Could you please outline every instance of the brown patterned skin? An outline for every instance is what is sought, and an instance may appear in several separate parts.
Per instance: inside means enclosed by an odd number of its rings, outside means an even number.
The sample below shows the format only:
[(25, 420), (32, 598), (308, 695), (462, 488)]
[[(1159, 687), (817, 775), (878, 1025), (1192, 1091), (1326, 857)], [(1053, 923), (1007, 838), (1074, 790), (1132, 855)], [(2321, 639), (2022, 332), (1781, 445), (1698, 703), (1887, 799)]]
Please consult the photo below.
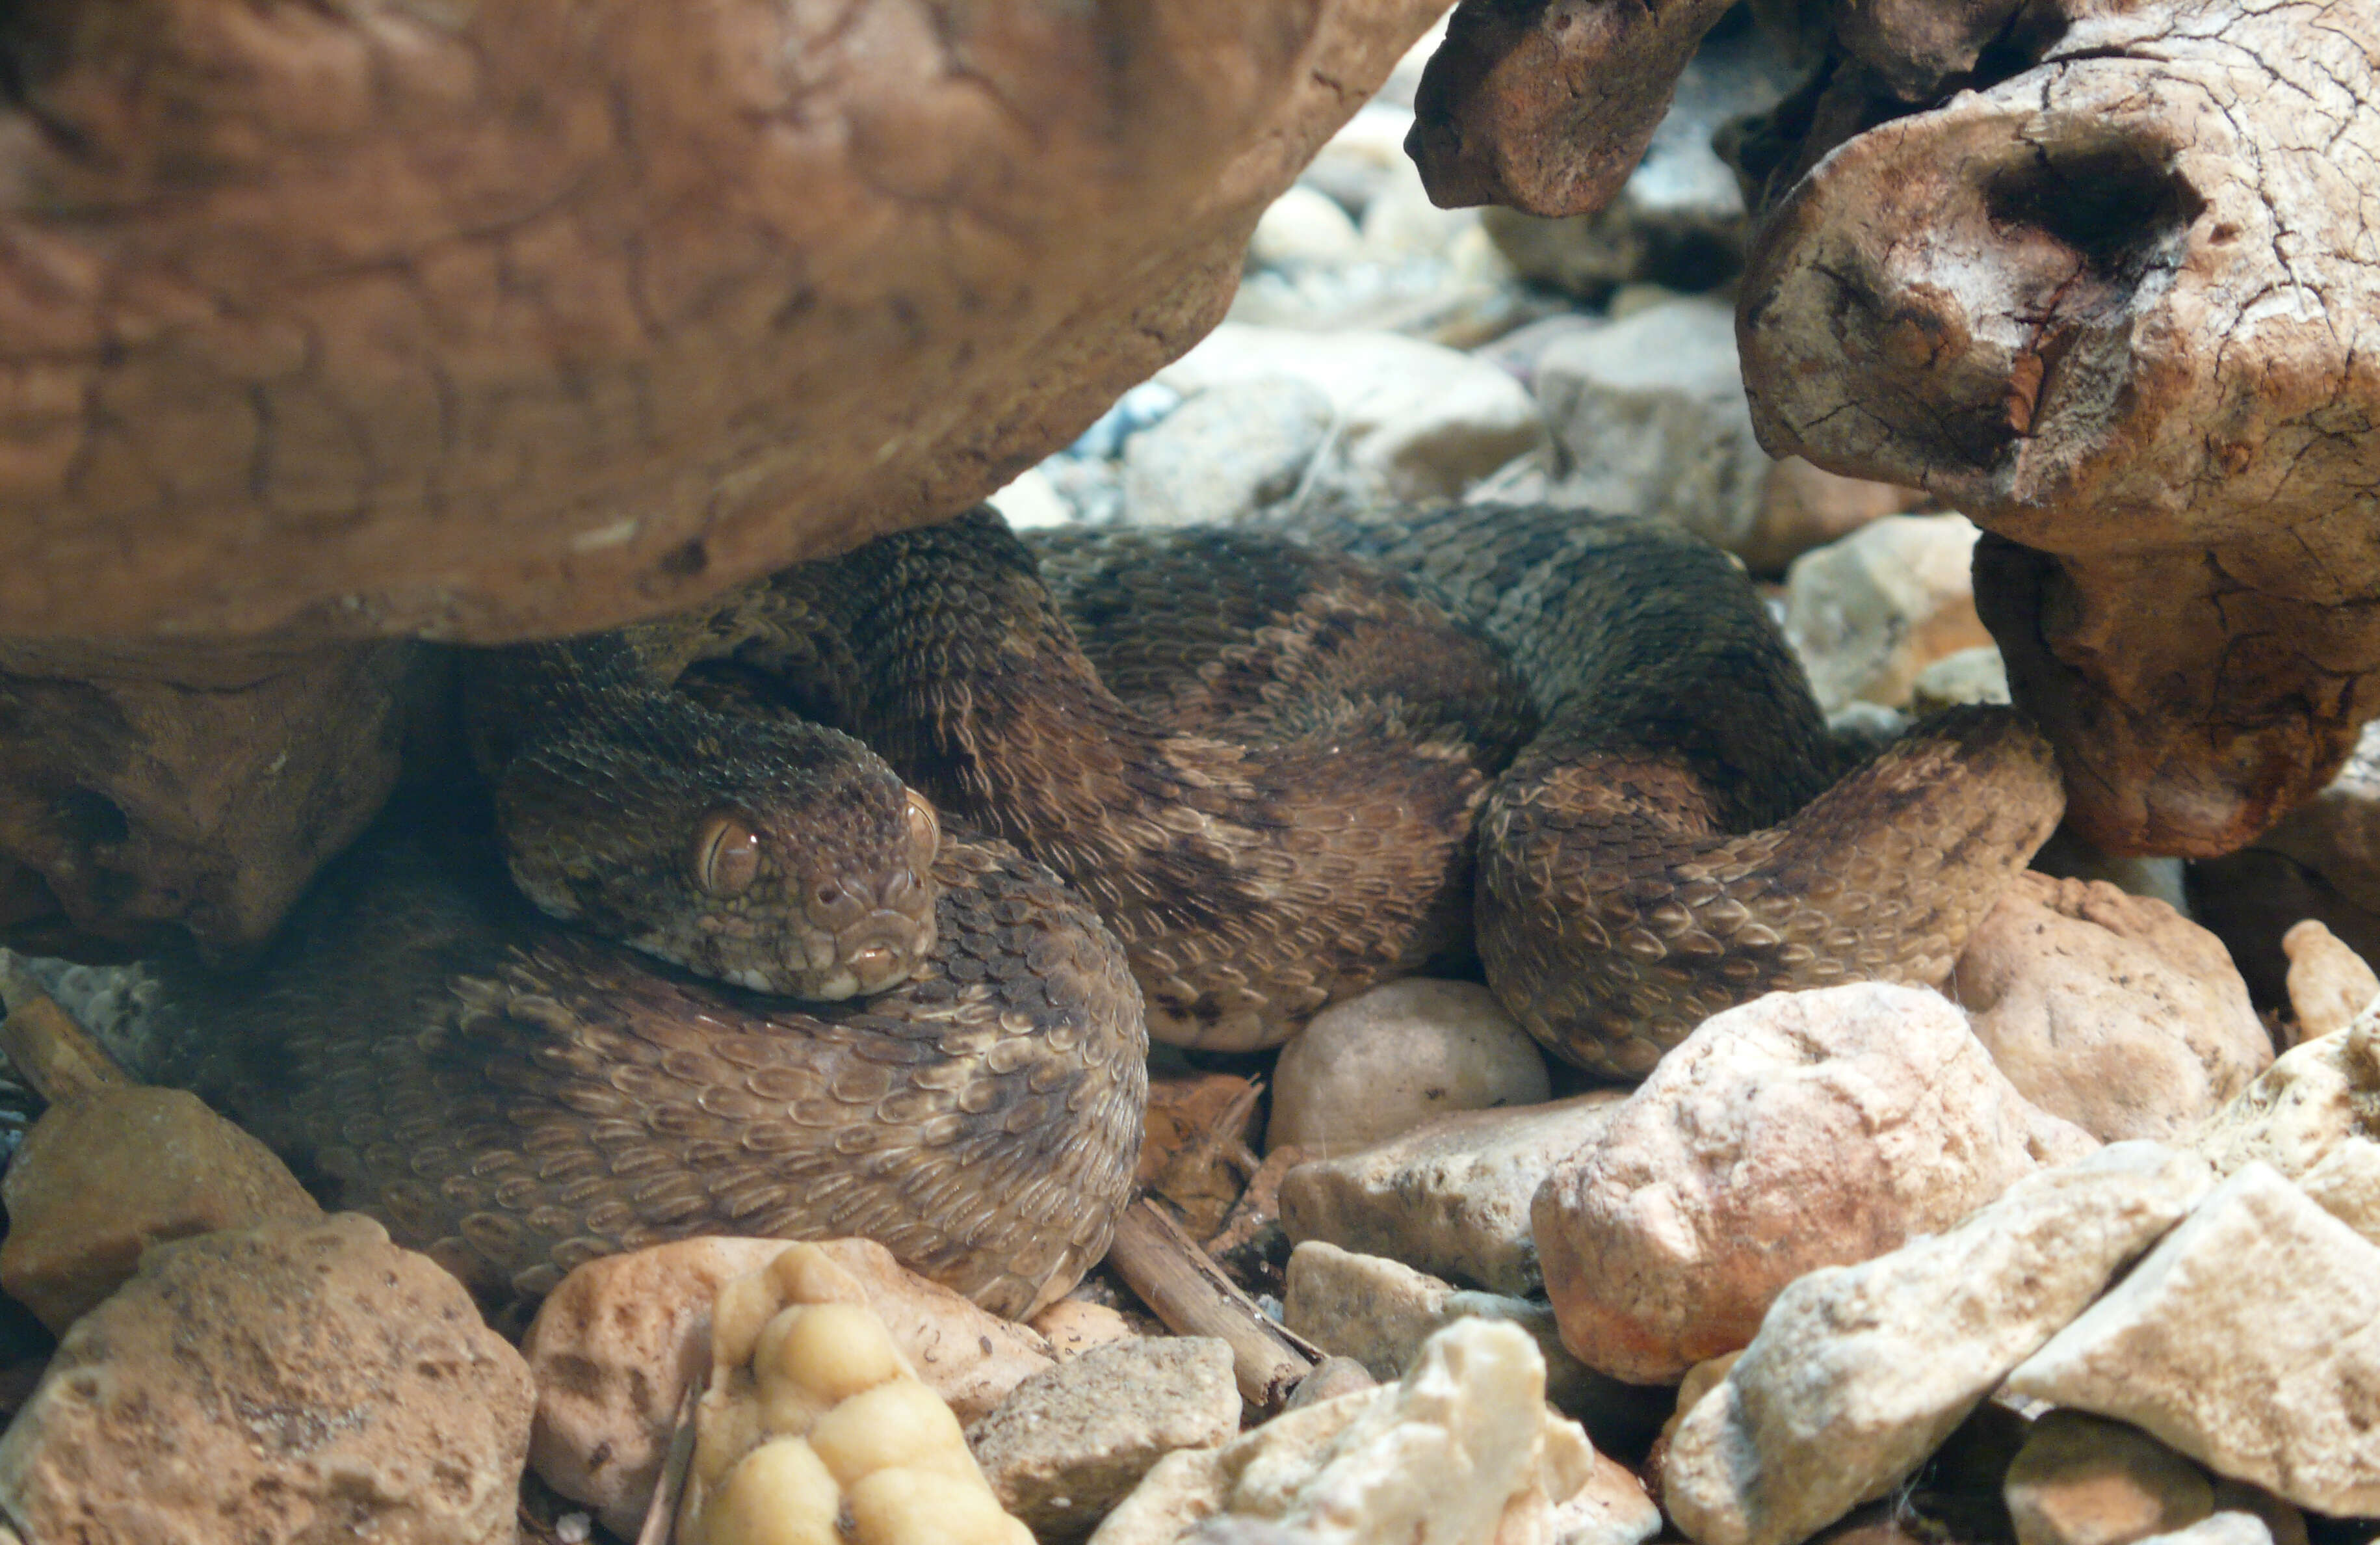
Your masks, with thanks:
[(778, 663), (831, 721), (866, 740), (939, 802), (1012, 838), (1087, 894), (1126, 943), (1160, 1040), (1236, 1050), (1278, 1043), (1322, 1004), (1461, 948), (1474, 810), (1481, 812), (1476, 938), (1491, 987), (1546, 1045), (1595, 1071), (1637, 1077), (1706, 1016), (1764, 991), (1864, 977), (1938, 984), (1968, 931), (2056, 824), (2063, 795), (2045, 741), (2007, 710), (1950, 714), (1847, 776), (1799, 665), (1749, 581), (1726, 555), (1658, 522), (1545, 508), (1464, 506), (1370, 518), (1307, 517), (1293, 533), (1129, 530), (1043, 532), (1022, 543), (985, 511), (783, 573), (770, 583), (783, 631), (808, 641)]
[(1104, 1254), (1115, 1214), (1126, 1199), (1146, 1103), (1146, 1048), (1138, 996), (1121, 952), (1094, 918), (1042, 869), (999, 842), (952, 834), (935, 868), (941, 947), (907, 983), (870, 1000), (810, 1007), (705, 982), (545, 920), (491, 883), (472, 884), (401, 836), (379, 835), (340, 862), (261, 968), (226, 979), (168, 962), (159, 1040), (177, 1064), (165, 1069), (280, 1150), (329, 1205), (371, 1212), (399, 1242), (436, 1256), (492, 1308), (543, 1295), (581, 1260), (689, 1235), (866, 1236), (995, 1312), (1019, 1317), (1062, 1294)]
[(1728, 556), (1658, 521), (1472, 505), (1396, 519), (1312, 521), (1308, 536), (1414, 576), (1425, 592), (1510, 650), (1543, 715), (1543, 727), (1498, 781), (1482, 817), (1477, 936), (1489, 984), (1508, 1009), (1549, 1048), (1595, 1071), (1635, 1079), (1707, 1016), (1767, 991), (1865, 979), (1939, 986), (1975, 925), (2058, 824), (2065, 796), (2047, 740), (2010, 709), (1974, 708), (1941, 714), (1847, 772), (1840, 764), (1801, 668), (1748, 579)]

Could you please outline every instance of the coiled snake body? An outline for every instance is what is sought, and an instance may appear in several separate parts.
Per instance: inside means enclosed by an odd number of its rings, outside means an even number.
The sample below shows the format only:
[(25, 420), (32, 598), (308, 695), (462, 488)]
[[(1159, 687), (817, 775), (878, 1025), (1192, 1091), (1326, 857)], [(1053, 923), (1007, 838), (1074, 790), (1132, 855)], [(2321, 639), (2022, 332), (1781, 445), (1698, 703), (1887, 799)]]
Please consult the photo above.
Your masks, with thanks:
[[(510, 655), (473, 722), (500, 809), (528, 808), (535, 851), (509, 862), (537, 901), (680, 963), (654, 963), (437, 873), (398, 843), (345, 862), (265, 969), (239, 981), (177, 984), (188, 1080), (405, 1239), (437, 1250), (491, 1296), (540, 1292), (581, 1257), (694, 1233), (872, 1234), (919, 1268), (1011, 1314), (1061, 1293), (1102, 1252), (1137, 1149), (1143, 1030), (1207, 1047), (1275, 1044), (1327, 1001), (1476, 949), (1499, 998), (1551, 1049), (1595, 1070), (1636, 1077), (1709, 1013), (1763, 991), (1865, 976), (1938, 982), (1973, 926), (2055, 823), (2062, 799), (2046, 744), (2008, 711), (1961, 711), (1845, 775), (1796, 663), (1731, 561), (1663, 525), (1574, 512), (1466, 507), (1269, 532), (1064, 532), (1024, 545), (986, 511), (787, 571), (688, 616)], [(653, 774), (653, 748), (761, 745), (771, 722), (793, 738), (756, 776)], [(678, 729), (631, 732), (635, 756), (577, 744), (616, 702), (676, 683)], [(818, 1007), (703, 979), (684, 970), (846, 995), (901, 976), (891, 991)]]

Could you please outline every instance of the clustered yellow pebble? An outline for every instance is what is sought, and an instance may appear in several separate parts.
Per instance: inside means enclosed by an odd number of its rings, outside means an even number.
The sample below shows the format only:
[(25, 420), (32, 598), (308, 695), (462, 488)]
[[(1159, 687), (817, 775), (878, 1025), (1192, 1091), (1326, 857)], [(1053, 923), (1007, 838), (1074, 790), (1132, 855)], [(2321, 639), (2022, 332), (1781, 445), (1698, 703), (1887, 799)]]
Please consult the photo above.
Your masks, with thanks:
[(941, 1398), (919, 1381), (866, 1301), (858, 1283), (814, 1246), (795, 1244), (759, 1271), (726, 1283), (713, 1307), (711, 1380), (698, 1408), (695, 1453), (677, 1531), (678, 1545), (1031, 1545), (1031, 1532), (1001, 1509), (967, 1448), (957, 1419)]

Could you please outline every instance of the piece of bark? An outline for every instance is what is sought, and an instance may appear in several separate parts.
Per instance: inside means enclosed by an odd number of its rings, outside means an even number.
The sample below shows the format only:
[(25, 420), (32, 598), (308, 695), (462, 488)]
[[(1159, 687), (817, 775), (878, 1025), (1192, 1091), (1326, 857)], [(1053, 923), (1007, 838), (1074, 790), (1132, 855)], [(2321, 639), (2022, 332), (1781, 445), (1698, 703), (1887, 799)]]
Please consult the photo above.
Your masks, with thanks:
[(1120, 1216), (1107, 1261), (1174, 1334), (1219, 1337), (1232, 1346), (1236, 1381), (1245, 1400), (1264, 1412), (1277, 1412), (1293, 1389), (1322, 1358), (1322, 1354), (1271, 1320), (1239, 1290), (1161, 1208), (1146, 1198), (1136, 1200)]
[(1903, 87), (1951, 94), (1939, 105), (1859, 128), (1786, 192), (1755, 238), (1738, 312), (1747, 384), (1763, 444), (1845, 474), (1925, 487), (1988, 530), (1976, 557), (1977, 604), (2004, 651), (2015, 696), (2058, 743), (2074, 828), (2107, 852), (2212, 855), (2238, 847), (2331, 779), (2380, 698), (2380, 277), (2369, 252), (2363, 192), (2380, 174), (2380, 17), (2369, 6), (2313, 7), (2279, 0), (2140, 0), (2103, 6), (2059, 0), (2029, 8), (1976, 55), (1979, 78), (1944, 75), (1973, 38), (1937, 57), (1916, 34), (1861, 43), (1871, 83), (1897, 60)]

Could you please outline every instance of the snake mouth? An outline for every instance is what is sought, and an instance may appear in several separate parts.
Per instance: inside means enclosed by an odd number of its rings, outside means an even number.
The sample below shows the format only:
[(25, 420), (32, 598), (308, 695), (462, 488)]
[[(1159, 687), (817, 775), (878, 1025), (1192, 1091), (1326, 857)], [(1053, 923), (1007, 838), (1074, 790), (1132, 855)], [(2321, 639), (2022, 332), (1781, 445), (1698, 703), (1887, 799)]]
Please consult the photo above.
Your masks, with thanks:
[[(812, 995), (837, 1000), (879, 992), (905, 980), (932, 951), (936, 941), (932, 887), (918, 874), (905, 867), (871, 884), (851, 876), (816, 888), (804, 955), (828, 965)], [(786, 963), (797, 972), (808, 962), (797, 958)]]

